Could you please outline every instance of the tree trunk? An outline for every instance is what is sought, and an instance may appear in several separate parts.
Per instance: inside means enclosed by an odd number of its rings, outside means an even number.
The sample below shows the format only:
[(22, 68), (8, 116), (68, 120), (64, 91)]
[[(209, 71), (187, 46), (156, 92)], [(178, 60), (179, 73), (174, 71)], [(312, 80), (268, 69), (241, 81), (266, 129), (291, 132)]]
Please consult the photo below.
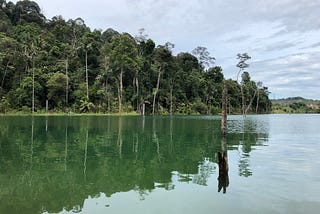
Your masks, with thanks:
[(260, 92), (259, 94), (259, 89), (257, 89), (257, 93), (258, 91), (257, 96), (256, 110), (256, 114), (258, 114), (259, 100)]
[(3, 88), (4, 82), (7, 72), (7, 71), (9, 64), (10, 60), (9, 59), (6, 65), (4, 75), (2, 79), (1, 86), (2, 90)]
[(242, 115), (245, 115), (245, 98), (243, 89), (243, 85), (241, 83), (240, 85), (241, 90), (242, 104), (242, 109), (241, 107), (242, 111)]
[(227, 86), (225, 82), (223, 84), (222, 101), (222, 114), (221, 129), (222, 137), (224, 138), (226, 137), (227, 121)]
[(35, 97), (35, 85), (34, 80), (35, 82), (34, 66), (34, 58), (33, 60), (32, 75), (32, 114), (34, 113), (35, 107), (35, 99), (34, 101)]
[(89, 102), (89, 91), (88, 80), (88, 76), (87, 61), (87, 50), (85, 53), (85, 65), (86, 79), (86, 87), (87, 99)]
[(245, 114), (247, 114), (247, 112), (250, 108), (254, 99), (256, 95), (257, 91), (255, 91), (254, 95), (251, 99), (250, 102), (245, 111)]
[(138, 77), (136, 77), (136, 81), (137, 95), (137, 111), (140, 112), (140, 106), (139, 91), (139, 82)]
[(136, 95), (136, 108), (137, 112), (141, 113), (140, 110), (139, 94), (139, 83), (137, 75), (136, 75), (133, 80), (133, 88), (135, 89)]
[(156, 97), (159, 89), (161, 74), (161, 67), (160, 67), (158, 72), (158, 76), (156, 90), (154, 93), (153, 102), (153, 109), (152, 113), (154, 116), (155, 110), (155, 105)]
[[(242, 104), (241, 108), (242, 112), (242, 115), (245, 115), (245, 99), (243, 89), (243, 87), (240, 81), (240, 85), (242, 100)], [(241, 72), (242, 71), (244, 71), (242, 70), (244, 69), (240, 68), (238, 73), (237, 76), (237, 82), (239, 82), (239, 76)]]
[(170, 89), (170, 115), (174, 114), (173, 113), (173, 86), (171, 86)]
[(119, 109), (118, 111), (121, 116), (122, 110), (122, 98), (123, 82), (123, 67), (121, 67), (121, 70), (119, 76), (119, 80), (118, 91), (118, 95)]
[(144, 117), (145, 113), (145, 102), (143, 102), (142, 107), (142, 114)]
[(110, 97), (108, 91), (108, 79), (109, 77), (107, 69), (107, 58), (105, 55), (104, 61), (105, 59), (104, 64), (104, 68), (106, 75), (105, 85), (105, 89), (107, 104), (108, 113), (110, 113)]
[(68, 79), (68, 60), (67, 58), (65, 63), (66, 75), (66, 109), (68, 105), (68, 88), (69, 84)]

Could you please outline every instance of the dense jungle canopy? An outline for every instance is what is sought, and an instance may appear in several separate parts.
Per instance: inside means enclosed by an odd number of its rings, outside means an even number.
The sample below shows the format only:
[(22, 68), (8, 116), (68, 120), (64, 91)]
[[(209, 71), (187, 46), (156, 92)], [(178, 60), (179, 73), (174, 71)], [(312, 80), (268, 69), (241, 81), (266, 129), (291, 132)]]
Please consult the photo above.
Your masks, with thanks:
[(0, 109), (1, 113), (12, 112), (44, 112), (48, 110), (52, 112), (89, 112), (100, 113), (133, 112), (149, 114), (215, 114), (220, 112), (222, 85), (225, 80), (228, 87), (228, 105), (229, 113), (241, 113), (242, 111), (256, 113), (268, 113), (271, 109), (271, 103), (268, 97), (268, 88), (263, 86), (261, 82), (252, 81), (247, 70), (247, 54), (238, 54), (239, 63), (235, 67), (234, 73), (238, 74), (239, 80), (225, 79), (222, 68), (214, 64), (215, 60), (205, 47), (200, 46), (189, 52), (173, 54), (174, 45), (169, 42), (162, 45), (158, 45), (146, 35), (143, 28), (137, 31), (137, 35), (133, 36), (127, 33), (120, 33), (111, 28), (104, 30), (90, 29), (81, 18), (66, 20), (60, 16), (56, 16), (50, 19), (46, 18), (36, 2), (24, 0), (15, 3), (0, 0)]

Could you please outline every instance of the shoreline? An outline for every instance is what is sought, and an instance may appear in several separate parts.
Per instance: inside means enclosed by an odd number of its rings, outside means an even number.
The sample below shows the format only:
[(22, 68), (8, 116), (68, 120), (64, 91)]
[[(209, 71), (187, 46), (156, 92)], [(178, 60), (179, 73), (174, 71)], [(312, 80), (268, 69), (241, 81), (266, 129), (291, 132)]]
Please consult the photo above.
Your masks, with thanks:
[[(118, 116), (116, 117), (123, 116), (154, 116), (152, 115), (141, 115), (135, 112), (129, 112), (120, 114), (118, 113), (51, 113), (33, 113), (35, 114), (29, 113), (24, 113), (18, 112), (20, 113), (0, 113), (0, 116), (51, 116)], [(287, 113), (279, 112), (273, 112), (269, 113), (257, 114), (254, 113), (250, 114), (246, 114), (246, 116), (257, 115), (282, 115), (303, 114), (318, 114), (320, 113), (308, 112)], [(206, 114), (174, 114), (171, 116), (221, 116), (221, 114), (208, 115)], [(153, 115), (156, 116), (170, 116), (170, 114), (162, 114), (164, 115), (158, 114), (160, 115)], [(243, 114), (228, 114), (228, 116), (237, 115), (235, 116), (240, 116)]]

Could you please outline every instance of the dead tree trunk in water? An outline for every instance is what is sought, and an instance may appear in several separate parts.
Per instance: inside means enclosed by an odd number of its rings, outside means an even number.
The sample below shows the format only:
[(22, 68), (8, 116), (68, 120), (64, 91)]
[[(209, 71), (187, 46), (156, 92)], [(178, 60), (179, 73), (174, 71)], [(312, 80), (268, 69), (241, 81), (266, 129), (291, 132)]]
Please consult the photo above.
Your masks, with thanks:
[(226, 137), (227, 121), (227, 86), (225, 82), (223, 84), (222, 101), (222, 114), (221, 129), (222, 137), (224, 138)]

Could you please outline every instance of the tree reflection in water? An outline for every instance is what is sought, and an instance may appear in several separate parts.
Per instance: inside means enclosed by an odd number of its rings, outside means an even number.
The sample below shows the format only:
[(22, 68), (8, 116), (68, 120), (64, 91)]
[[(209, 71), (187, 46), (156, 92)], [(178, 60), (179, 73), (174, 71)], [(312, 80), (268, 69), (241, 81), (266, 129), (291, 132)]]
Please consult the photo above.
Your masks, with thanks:
[[(221, 145), (219, 120), (205, 120), (189, 117), (57, 117), (13, 117), (9, 118), (3, 117), (0, 122), (0, 190), (0, 213), (40, 213), (44, 211), (57, 213), (63, 210), (80, 212), (87, 197), (98, 197), (102, 193), (109, 197), (118, 192), (137, 191), (142, 201), (156, 189), (173, 190), (178, 183), (185, 183), (203, 185), (211, 185), (208, 181), (215, 172), (219, 165), (218, 190), (225, 193), (229, 184), (227, 147), (224, 141)], [(247, 154), (260, 143), (261, 134), (245, 133), (243, 149)], [(236, 150), (242, 135), (238, 133), (229, 133), (228, 138), (229, 156), (232, 149)], [(48, 123), (51, 128), (46, 128)]]
[(226, 189), (229, 185), (229, 177), (228, 173), (229, 169), (228, 164), (228, 158), (227, 154), (226, 141), (224, 140), (222, 140), (221, 145), (221, 152), (218, 152), (217, 155), (218, 160), (217, 160), (219, 167), (218, 186), (218, 192), (220, 192), (223, 188), (223, 193), (226, 193)]

